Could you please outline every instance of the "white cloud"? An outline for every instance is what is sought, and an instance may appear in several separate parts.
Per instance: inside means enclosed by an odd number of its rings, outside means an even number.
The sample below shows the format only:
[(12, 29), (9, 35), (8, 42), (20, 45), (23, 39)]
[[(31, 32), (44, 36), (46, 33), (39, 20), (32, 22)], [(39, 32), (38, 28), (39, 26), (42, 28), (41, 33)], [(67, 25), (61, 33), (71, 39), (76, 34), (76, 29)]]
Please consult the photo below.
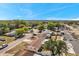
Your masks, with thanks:
[(47, 17), (46, 20), (79, 20), (79, 18), (59, 18), (55, 17), (57, 18), (53, 17)]
[(65, 18), (60, 18), (54, 17), (47, 17), (46, 20), (69, 20)]
[(74, 18), (76, 19), (71, 19), (74, 20), (79, 20), (79, 18)]

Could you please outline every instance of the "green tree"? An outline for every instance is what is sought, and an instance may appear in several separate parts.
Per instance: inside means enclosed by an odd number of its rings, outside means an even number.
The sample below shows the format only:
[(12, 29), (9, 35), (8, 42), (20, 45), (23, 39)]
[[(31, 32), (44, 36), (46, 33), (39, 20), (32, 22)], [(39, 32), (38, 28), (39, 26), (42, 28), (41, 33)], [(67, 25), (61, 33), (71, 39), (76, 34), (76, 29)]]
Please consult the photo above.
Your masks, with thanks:
[(28, 26), (28, 23), (26, 21), (22, 20), (14, 20), (15, 27), (18, 28)]
[(44, 25), (39, 25), (38, 30), (39, 28), (40, 33), (45, 29)]
[(52, 30), (53, 30), (53, 29), (56, 25), (56, 23), (50, 22), (48, 22), (47, 29)]
[(11, 30), (15, 29), (15, 24), (8, 24), (8, 26), (10, 29)]
[(1, 29), (3, 33), (3, 34), (9, 32), (11, 30), (7, 27), (2, 27)]
[(30, 28), (24, 27), (23, 28), (24, 32), (27, 32), (29, 29)]
[(57, 40), (56, 42), (57, 52), (56, 50), (56, 55), (63, 55), (63, 53), (67, 54), (67, 46), (65, 42), (60, 40)]
[(55, 26), (56, 28), (57, 26), (58, 30), (61, 25), (61, 23), (57, 22), (48, 22), (47, 29), (52, 30), (53, 30)]
[(67, 54), (67, 47), (65, 42), (60, 40), (51, 40), (51, 38), (48, 42), (47, 40), (43, 46), (42, 45), (43, 50), (49, 50), (53, 53), (51, 54), (55, 56), (56, 55), (63, 55), (63, 53)]
[(16, 33), (15, 31), (16, 36), (21, 37), (19, 36), (23, 36), (24, 31), (25, 32), (24, 28), (23, 28), (16, 29)]

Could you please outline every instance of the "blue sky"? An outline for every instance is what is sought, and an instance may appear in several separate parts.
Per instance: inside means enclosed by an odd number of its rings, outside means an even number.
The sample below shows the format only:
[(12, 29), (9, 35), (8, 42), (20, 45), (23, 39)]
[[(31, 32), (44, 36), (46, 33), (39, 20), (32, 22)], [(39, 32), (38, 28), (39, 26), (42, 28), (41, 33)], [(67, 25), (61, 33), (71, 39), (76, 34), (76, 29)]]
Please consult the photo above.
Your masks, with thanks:
[(0, 4), (0, 20), (8, 20), (17, 19), (32, 20), (79, 20), (79, 4), (77, 3), (7, 3), (5, 4)]

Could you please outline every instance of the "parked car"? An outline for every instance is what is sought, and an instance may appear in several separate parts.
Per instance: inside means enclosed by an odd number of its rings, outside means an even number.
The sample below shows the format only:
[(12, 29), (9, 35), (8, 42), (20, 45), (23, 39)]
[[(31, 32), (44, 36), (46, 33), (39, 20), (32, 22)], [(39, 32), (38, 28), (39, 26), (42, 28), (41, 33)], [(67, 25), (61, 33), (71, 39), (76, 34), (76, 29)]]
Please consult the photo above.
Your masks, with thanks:
[(51, 34), (47, 34), (47, 37), (50, 38), (51, 36)]
[(71, 38), (69, 41), (73, 41)]
[(33, 36), (36, 36), (38, 34), (33, 33)]
[(2, 44), (4, 45), (0, 46), (0, 50), (5, 48), (9, 45), (7, 44)]
[(61, 32), (61, 35), (64, 35), (64, 32)]
[(8, 44), (3, 44), (2, 47), (4, 48), (8, 46)]

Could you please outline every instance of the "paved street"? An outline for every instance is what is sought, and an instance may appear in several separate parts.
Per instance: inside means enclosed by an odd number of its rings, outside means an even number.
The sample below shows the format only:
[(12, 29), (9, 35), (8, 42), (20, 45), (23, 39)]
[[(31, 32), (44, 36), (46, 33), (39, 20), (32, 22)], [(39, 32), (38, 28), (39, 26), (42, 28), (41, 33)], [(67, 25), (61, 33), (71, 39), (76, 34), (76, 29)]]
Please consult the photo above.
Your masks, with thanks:
[(66, 30), (65, 32), (64, 30), (65, 34), (64, 36), (67, 40), (68, 41), (72, 44), (72, 45), (75, 52), (75, 54), (79, 54), (79, 40), (72, 38), (74, 37), (70, 34), (72, 33), (70, 33)]
[(29, 38), (32, 37), (32, 34), (24, 34), (26, 35), (22, 38), (18, 39), (14, 41), (7, 45), (9, 46), (5, 48), (1, 50), (0, 51), (0, 55), (2, 55), (7, 51), (12, 48), (19, 44), (24, 40)]
[(72, 45), (69, 41), (65, 41), (67, 45), (68, 49), (68, 53), (76, 54), (75, 53), (75, 52)]

